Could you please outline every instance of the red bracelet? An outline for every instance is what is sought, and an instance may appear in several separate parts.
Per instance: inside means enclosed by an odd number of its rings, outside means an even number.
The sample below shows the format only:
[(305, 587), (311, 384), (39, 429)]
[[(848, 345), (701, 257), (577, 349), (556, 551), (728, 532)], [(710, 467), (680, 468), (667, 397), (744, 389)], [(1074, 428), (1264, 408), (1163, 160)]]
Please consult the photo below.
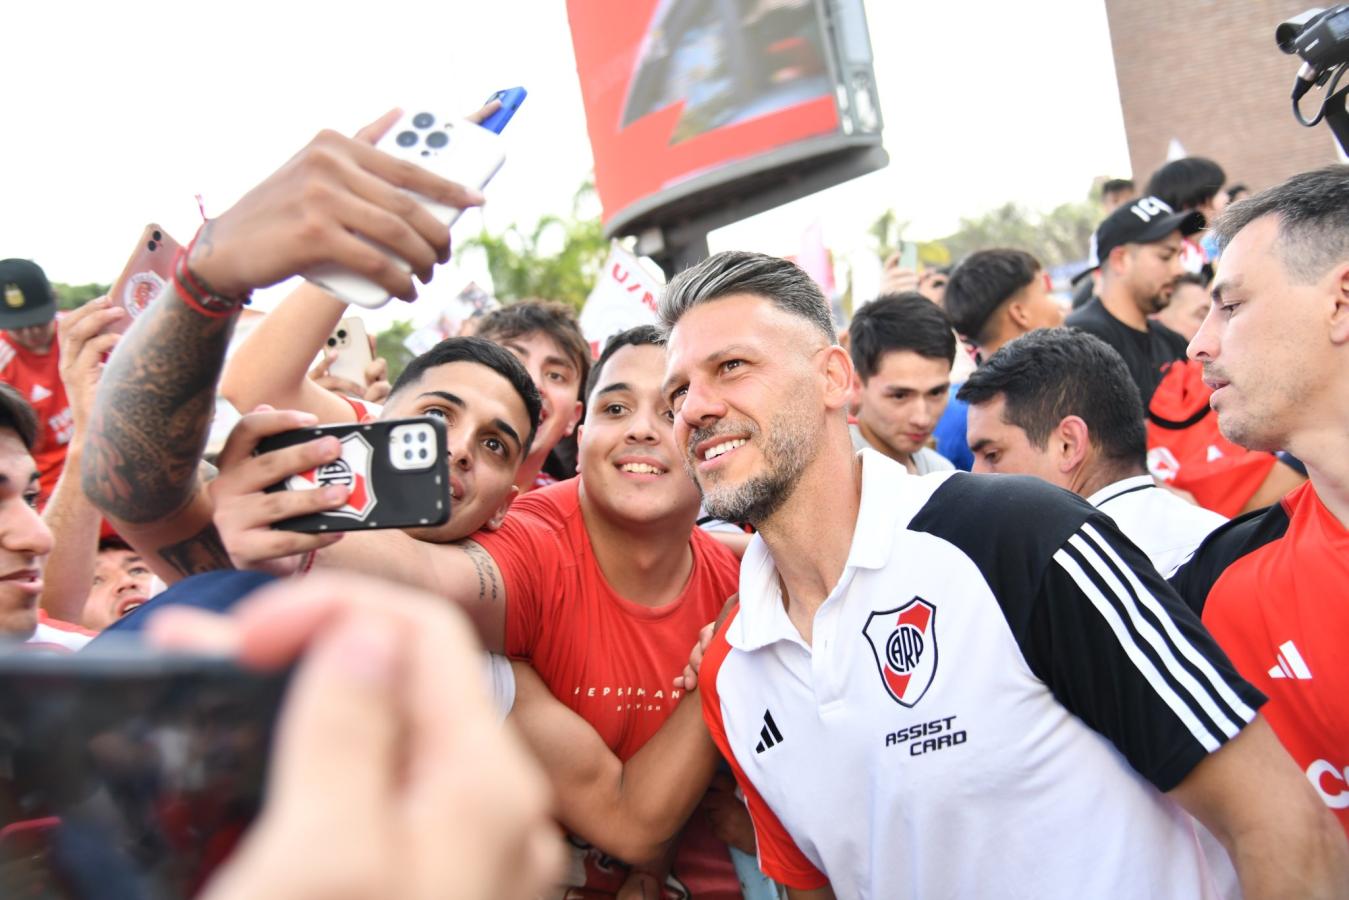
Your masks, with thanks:
[(228, 297), (222, 296), (191, 271), (188, 260), (202, 231), (199, 230), (185, 250), (180, 250), (176, 256), (173, 272), (173, 281), (178, 293), (186, 304), (201, 314), (213, 318), (223, 318), (233, 314), (241, 307), (248, 304), (251, 299), (251, 292), (241, 297)]

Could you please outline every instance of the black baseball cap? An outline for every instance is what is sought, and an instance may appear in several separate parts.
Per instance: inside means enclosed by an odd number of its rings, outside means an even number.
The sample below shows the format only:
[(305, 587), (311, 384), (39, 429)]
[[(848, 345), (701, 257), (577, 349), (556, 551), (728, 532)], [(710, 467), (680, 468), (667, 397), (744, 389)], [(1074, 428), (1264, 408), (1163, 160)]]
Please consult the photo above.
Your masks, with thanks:
[(1176, 231), (1187, 237), (1203, 229), (1206, 223), (1203, 214), (1194, 210), (1176, 213), (1166, 202), (1154, 196), (1144, 196), (1118, 208), (1102, 221), (1092, 236), (1090, 268), (1097, 268), (1114, 248), (1131, 243), (1145, 244), (1159, 241)]
[(11, 259), (0, 260), (0, 329), (9, 330), (44, 324), (53, 320), (56, 314), (56, 303), (53, 290), (43, 270), (31, 260)]

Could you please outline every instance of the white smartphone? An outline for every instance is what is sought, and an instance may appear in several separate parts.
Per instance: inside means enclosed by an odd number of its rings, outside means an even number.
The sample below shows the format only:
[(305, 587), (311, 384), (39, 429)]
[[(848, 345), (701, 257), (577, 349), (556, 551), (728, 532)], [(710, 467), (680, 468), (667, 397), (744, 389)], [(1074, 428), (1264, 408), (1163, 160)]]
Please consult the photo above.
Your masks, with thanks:
[(324, 352), (336, 352), (337, 356), (328, 370), (330, 374), (363, 386), (365, 382), (365, 369), (373, 360), (366, 330), (362, 319), (354, 317), (348, 317), (341, 319), (326, 341)]
[[(447, 180), (481, 190), (497, 172), (504, 161), (503, 139), (498, 135), (469, 122), (427, 111), (435, 107), (404, 107), (406, 112), (377, 145), (378, 149), (416, 164)], [(324, 265), (305, 273), (305, 278), (346, 302), (373, 309), (383, 306), (391, 297), (377, 283), (335, 265)], [(457, 220), (462, 210), (434, 202), (422, 196), (413, 194), (436, 219), (448, 226)], [(406, 271), (411, 269), (404, 260), (394, 257), (396, 263)]]

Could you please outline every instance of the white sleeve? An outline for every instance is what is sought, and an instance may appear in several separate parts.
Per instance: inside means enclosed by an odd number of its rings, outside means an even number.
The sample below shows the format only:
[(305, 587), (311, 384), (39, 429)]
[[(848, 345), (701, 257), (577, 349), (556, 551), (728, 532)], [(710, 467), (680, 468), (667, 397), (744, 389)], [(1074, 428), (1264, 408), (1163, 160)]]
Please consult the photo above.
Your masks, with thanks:
[(485, 658), (485, 667), (488, 686), (494, 706), (498, 711), (503, 722), (513, 707), (516, 693), (516, 684), (513, 671), (507, 658), (497, 654), (487, 654)]

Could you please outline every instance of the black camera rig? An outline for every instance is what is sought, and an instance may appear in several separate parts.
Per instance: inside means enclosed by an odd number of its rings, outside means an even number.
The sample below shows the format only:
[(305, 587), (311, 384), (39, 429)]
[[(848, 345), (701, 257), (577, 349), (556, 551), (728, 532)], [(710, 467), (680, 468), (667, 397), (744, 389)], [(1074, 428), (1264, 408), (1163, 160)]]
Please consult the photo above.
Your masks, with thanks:
[[(1341, 4), (1328, 9), (1312, 8), (1279, 24), (1276, 29), (1275, 38), (1279, 49), (1290, 55), (1296, 54), (1303, 60), (1292, 91), (1292, 101), (1295, 118), (1305, 127), (1313, 127), (1324, 120), (1331, 129), (1343, 152), (1349, 155), (1349, 109), (1345, 108), (1349, 95), (1349, 86), (1339, 88), (1340, 81), (1349, 65), (1349, 4)], [(1320, 108), (1312, 119), (1308, 120), (1300, 110), (1300, 100), (1315, 86), (1326, 88)]]

